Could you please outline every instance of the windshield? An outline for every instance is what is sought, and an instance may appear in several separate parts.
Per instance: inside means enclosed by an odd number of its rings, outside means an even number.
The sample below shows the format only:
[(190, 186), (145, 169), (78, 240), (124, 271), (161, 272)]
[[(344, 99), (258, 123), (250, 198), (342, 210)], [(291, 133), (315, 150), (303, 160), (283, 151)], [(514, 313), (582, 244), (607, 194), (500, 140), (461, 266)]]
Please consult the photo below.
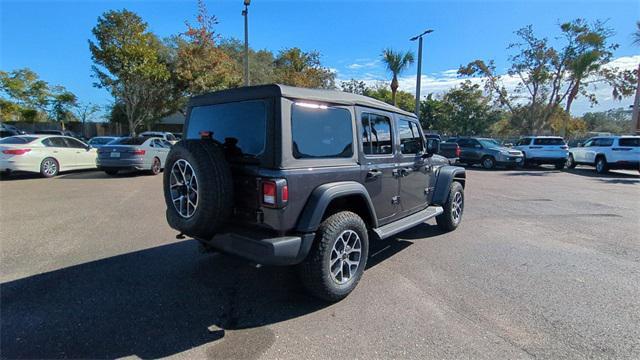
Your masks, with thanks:
[(94, 138), (89, 141), (90, 146), (91, 145), (102, 145), (107, 144), (113, 141), (115, 139), (113, 138)]
[(501, 147), (501, 146), (496, 140), (492, 139), (478, 139), (478, 140), (483, 147), (484, 148), (492, 148)]
[(187, 139), (201, 139), (200, 132), (210, 132), (213, 139), (223, 143), (228, 153), (242, 156), (246, 155), (255, 156), (262, 154), (265, 148), (266, 134), (266, 124), (267, 114), (265, 101), (261, 100), (246, 101), (193, 107), (190, 113), (186, 135)]
[(29, 143), (38, 138), (36, 137), (30, 137), (28, 136), (22, 137), (13, 136), (11, 137), (4, 138), (0, 140), (0, 144), (24, 144)]
[(134, 137), (124, 137), (126, 138), (121, 138), (114, 141), (109, 145), (142, 145), (149, 138), (142, 137), (138, 137), (132, 138)]

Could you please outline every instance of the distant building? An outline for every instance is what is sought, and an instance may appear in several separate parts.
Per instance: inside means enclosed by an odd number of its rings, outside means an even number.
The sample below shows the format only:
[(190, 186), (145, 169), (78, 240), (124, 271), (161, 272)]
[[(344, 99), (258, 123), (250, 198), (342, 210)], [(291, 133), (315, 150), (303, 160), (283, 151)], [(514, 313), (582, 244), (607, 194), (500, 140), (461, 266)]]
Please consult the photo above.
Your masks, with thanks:
[(182, 133), (185, 120), (185, 116), (181, 113), (175, 113), (165, 117), (161, 119), (158, 123), (153, 126), (153, 130), (160, 131), (165, 131), (177, 133)]

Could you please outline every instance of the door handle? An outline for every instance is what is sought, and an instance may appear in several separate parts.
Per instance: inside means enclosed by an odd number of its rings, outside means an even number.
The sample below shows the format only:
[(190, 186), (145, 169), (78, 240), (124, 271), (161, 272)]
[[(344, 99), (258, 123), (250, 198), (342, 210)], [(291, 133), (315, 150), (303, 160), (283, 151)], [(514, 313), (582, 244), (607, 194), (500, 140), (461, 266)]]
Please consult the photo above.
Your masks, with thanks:
[(374, 179), (379, 177), (382, 176), (383, 172), (377, 169), (373, 169), (368, 171), (366, 176), (368, 180), (369, 179)]
[(401, 169), (401, 175), (404, 176), (408, 176), (412, 171), (413, 173), (414, 169), (409, 167)]

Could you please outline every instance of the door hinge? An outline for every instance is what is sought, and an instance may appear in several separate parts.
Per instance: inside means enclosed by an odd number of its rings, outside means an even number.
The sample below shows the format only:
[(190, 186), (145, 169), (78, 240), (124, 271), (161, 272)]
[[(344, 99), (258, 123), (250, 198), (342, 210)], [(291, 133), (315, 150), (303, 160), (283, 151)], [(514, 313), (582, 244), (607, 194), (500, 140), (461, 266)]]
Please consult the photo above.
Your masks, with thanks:
[(395, 205), (399, 204), (400, 202), (400, 197), (398, 196), (393, 196), (392, 199), (392, 204)]

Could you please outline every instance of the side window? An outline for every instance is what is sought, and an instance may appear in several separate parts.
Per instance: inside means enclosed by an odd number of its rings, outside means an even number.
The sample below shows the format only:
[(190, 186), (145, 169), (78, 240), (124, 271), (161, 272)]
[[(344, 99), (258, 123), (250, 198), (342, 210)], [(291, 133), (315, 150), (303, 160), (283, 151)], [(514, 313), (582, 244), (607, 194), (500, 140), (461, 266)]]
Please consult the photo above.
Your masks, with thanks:
[(43, 140), (42, 143), (43, 144), (47, 147), (53, 147), (66, 148), (67, 144), (62, 137), (51, 137)]
[(351, 114), (347, 109), (334, 107), (316, 108), (308, 107), (304, 105), (293, 104), (291, 114), (291, 125), (293, 148), (293, 155), (296, 159), (327, 158), (349, 158), (353, 156), (353, 141), (352, 118)]
[(363, 113), (361, 119), (363, 132), (362, 135), (362, 140), (364, 153), (368, 155), (377, 155), (392, 154), (392, 149), (391, 124), (389, 118), (384, 116), (368, 113)]
[(528, 138), (522, 138), (524, 139), (520, 139), (517, 143), (516, 146), (524, 146), (529, 145), (530, 141), (530, 139)]
[(423, 150), (423, 141), (417, 126), (414, 122), (402, 119), (398, 119), (398, 129), (400, 138), (401, 152), (404, 154), (416, 154)]
[(466, 147), (470, 147), (470, 143), (468, 139), (459, 139), (457, 142), (459, 146), (459, 147), (463, 148)]
[(588, 147), (595, 146), (594, 143), (597, 139), (590, 139), (586, 141), (583, 145), (583, 147)]
[(77, 140), (72, 138), (59, 138), (62, 139), (67, 142), (68, 147), (73, 148), (86, 148), (86, 146), (84, 144)]
[(595, 146), (608, 147), (609, 147), (613, 145), (613, 138), (603, 138), (599, 139), (598, 144)]
[(475, 139), (470, 139), (469, 142), (469, 147), (480, 148), (482, 147), (479, 141)]
[(166, 134), (166, 140), (171, 141), (175, 141), (176, 139), (176, 137), (172, 134)]

